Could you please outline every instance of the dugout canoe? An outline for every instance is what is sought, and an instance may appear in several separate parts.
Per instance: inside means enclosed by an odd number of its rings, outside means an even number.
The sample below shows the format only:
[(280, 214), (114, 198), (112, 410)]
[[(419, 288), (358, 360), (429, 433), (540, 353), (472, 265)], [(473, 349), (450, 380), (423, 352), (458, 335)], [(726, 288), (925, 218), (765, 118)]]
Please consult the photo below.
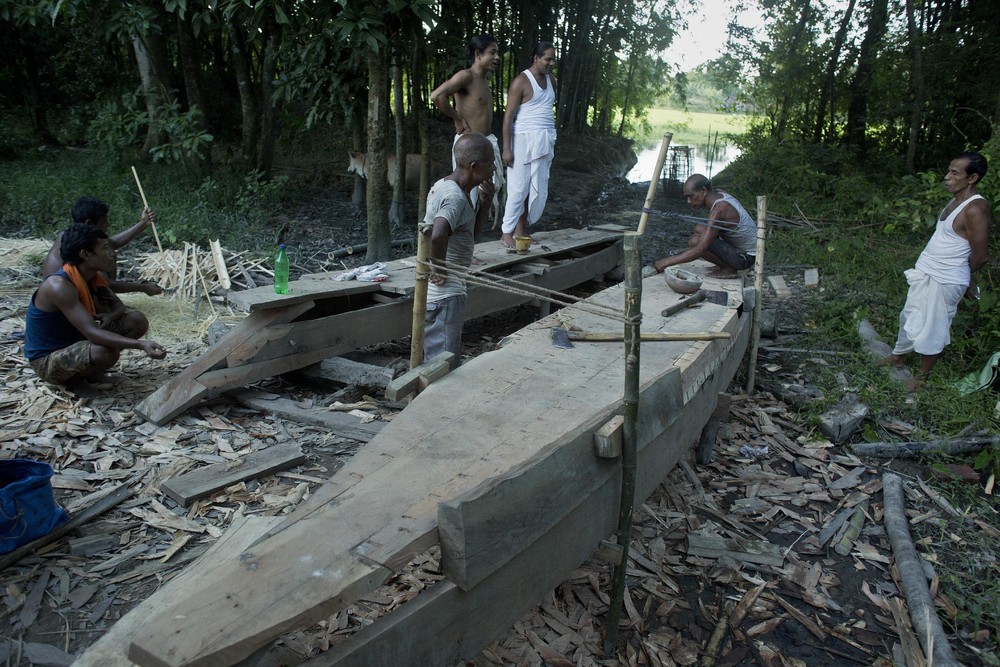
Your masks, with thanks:
[[(144, 602), (143, 622), (132, 638), (127, 656), (142, 665), (229, 665), (247, 658), (283, 633), (323, 619), (378, 587), (414, 556), (438, 542), (442, 549), (442, 566), (448, 578), (313, 661), (310, 665), (451, 665), (475, 655), (568, 576), (617, 526), (621, 461), (594, 456), (594, 433), (621, 411), (625, 367), (622, 344), (577, 342), (571, 350), (553, 347), (550, 328), (561, 321), (588, 331), (621, 331), (621, 326), (588, 310), (588, 303), (622, 308), (624, 289), (620, 284), (518, 331), (503, 348), (477, 357), (429, 387), (295, 511), (261, 537), (246, 540), (221, 557), (202, 559), (175, 584)], [(728, 332), (729, 340), (642, 343), (636, 504), (643, 500), (692, 446), (740, 364), (750, 336), (750, 312), (743, 312), (741, 281), (704, 278), (703, 288), (729, 292), (728, 306), (706, 302), (665, 319), (659, 313), (680, 298), (659, 275), (643, 280), (643, 332)], [(695, 265), (691, 269), (703, 275), (709, 266)]]

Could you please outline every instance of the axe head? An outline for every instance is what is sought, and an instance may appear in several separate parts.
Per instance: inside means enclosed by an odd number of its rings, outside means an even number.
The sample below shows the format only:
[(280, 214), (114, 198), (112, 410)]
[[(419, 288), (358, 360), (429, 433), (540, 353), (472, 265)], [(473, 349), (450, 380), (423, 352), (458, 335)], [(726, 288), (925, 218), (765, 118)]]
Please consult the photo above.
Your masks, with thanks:
[(568, 331), (564, 328), (559, 326), (550, 328), (550, 333), (553, 346), (560, 349), (572, 349), (574, 346), (569, 338)]

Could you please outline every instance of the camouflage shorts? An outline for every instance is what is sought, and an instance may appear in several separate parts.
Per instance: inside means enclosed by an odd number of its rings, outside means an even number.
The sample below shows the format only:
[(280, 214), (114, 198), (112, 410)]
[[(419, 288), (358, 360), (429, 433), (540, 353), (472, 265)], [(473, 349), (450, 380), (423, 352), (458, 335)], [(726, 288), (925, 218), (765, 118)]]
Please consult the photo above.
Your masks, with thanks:
[[(91, 342), (85, 339), (69, 346), (55, 351), (43, 357), (28, 361), (35, 372), (42, 380), (55, 384), (63, 384), (76, 377), (94, 369), (95, 365), (91, 360)], [(125, 336), (124, 315), (102, 326), (107, 330)]]
[(70, 380), (94, 368), (91, 358), (91, 342), (85, 339), (69, 346), (55, 351), (45, 356), (29, 360), (29, 363), (40, 379), (55, 384), (64, 384)]

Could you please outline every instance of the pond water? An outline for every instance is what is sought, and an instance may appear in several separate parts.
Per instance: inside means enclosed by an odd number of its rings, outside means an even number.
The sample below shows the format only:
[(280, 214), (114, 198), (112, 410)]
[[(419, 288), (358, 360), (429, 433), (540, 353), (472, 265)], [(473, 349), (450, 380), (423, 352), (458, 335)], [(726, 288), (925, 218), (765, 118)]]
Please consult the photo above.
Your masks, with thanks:
[[(665, 162), (662, 177), (671, 178), (676, 177), (683, 180), (692, 174), (701, 173), (711, 178), (723, 170), (726, 166), (740, 155), (740, 150), (734, 146), (721, 142), (713, 148), (708, 144), (685, 146), (671, 146)], [(637, 163), (625, 178), (634, 183), (650, 181), (659, 151), (659, 144), (643, 148), (637, 155)], [(688, 148), (690, 166), (683, 151), (677, 149)]]

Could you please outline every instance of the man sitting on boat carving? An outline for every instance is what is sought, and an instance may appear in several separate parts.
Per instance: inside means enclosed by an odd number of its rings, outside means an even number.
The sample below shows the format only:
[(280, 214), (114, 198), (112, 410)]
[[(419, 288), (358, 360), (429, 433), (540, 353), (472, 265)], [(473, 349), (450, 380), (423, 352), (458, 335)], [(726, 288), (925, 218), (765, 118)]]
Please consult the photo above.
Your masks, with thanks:
[[(493, 147), (485, 136), (477, 132), (467, 131), (453, 144), (456, 167), (452, 174), (436, 182), (428, 193), (424, 225), (431, 225), (431, 269), (428, 288), (423, 352), (425, 359), (431, 359), (444, 351), (454, 353), (453, 366), (460, 364), (462, 350), (461, 339), (466, 301), (466, 282), (456, 271), (467, 270), (471, 264), (476, 238), (482, 230), (495, 192), (492, 180), (495, 167)], [(470, 197), (470, 192), (478, 186), (480, 206), (477, 211)]]
[(662, 272), (668, 267), (704, 258), (718, 267), (707, 275), (716, 278), (732, 278), (738, 276), (738, 271), (750, 268), (755, 261), (757, 228), (753, 220), (736, 198), (724, 192), (714, 190), (711, 181), (703, 174), (693, 174), (683, 185), (683, 194), (688, 204), (696, 209), (705, 208), (709, 210), (709, 219), (697, 225), (689, 240), (687, 249), (654, 262), (653, 266), (657, 272)]
[(933, 367), (950, 341), (950, 325), (962, 297), (978, 298), (978, 288), (971, 275), (988, 261), (988, 231), (993, 218), (990, 205), (976, 190), (987, 169), (987, 161), (980, 153), (966, 152), (952, 160), (944, 178), (945, 188), (954, 196), (939, 215), (935, 231), (913, 268), (904, 272), (909, 288), (905, 304), (899, 316), (900, 325), (897, 340), (891, 355), (884, 360), (884, 364), (905, 368), (905, 358), (912, 350), (921, 356), (920, 371), (907, 381), (907, 389), (913, 393)]
[(115, 268), (115, 252), (105, 231), (91, 224), (75, 224), (61, 234), (60, 253), (66, 264), (44, 280), (31, 299), (26, 319), (24, 351), (29, 363), (41, 379), (57, 384), (66, 384), (75, 389), (86, 389), (88, 380), (105, 372), (117, 363), (122, 349), (142, 349), (150, 358), (161, 359), (167, 354), (165, 348), (153, 341), (140, 339), (148, 330), (148, 319), (137, 311), (127, 311), (119, 299), (109, 288), (105, 275)]

